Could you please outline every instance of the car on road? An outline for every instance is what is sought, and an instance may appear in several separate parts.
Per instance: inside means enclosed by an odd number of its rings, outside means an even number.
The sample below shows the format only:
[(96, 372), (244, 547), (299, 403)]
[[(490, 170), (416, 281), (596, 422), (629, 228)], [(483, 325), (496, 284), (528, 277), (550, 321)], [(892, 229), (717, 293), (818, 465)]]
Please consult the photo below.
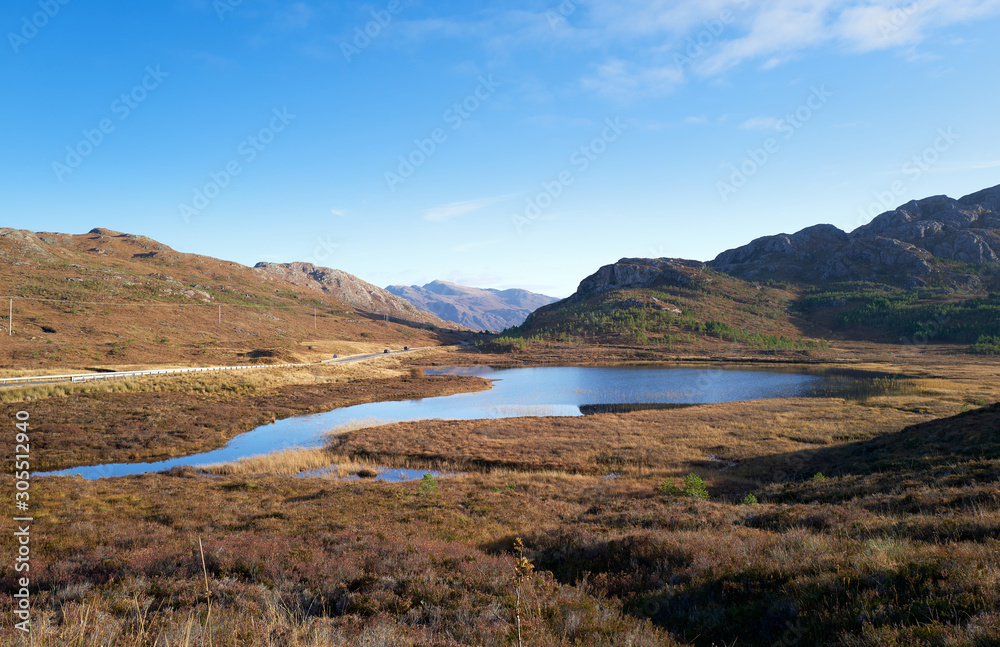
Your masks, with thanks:
[(404, 346), (403, 350), (406, 351), (410, 350), (408, 346)]
[(390, 352), (390, 350), (388, 349), (386, 349), (382, 352), (385, 354), (391, 353)]

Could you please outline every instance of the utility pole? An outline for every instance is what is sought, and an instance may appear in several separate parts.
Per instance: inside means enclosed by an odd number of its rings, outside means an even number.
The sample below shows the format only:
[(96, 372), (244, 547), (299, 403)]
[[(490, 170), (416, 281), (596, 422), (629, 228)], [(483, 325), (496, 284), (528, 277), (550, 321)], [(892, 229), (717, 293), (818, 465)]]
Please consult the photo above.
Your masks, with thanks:
[(8, 320), (9, 336), (13, 335), (12, 334), (12, 318), (13, 304), (13, 300), (12, 298), (10, 299), (9, 322)]

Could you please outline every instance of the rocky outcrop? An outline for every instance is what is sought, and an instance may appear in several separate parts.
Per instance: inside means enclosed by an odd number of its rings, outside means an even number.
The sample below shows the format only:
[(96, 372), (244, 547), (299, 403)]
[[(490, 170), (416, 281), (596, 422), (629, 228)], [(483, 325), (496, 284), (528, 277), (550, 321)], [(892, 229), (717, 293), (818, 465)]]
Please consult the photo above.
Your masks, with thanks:
[(870, 223), (848, 234), (831, 225), (817, 225), (791, 235), (785, 234), (760, 238), (745, 246), (724, 252), (708, 264), (714, 269), (746, 279), (771, 277), (810, 281), (845, 280), (878, 280), (910, 286), (926, 285), (930, 282), (946, 283), (956, 287), (976, 287), (977, 277), (950, 269), (942, 260), (976, 264), (1000, 262), (1000, 185), (956, 200), (942, 195), (911, 202), (878, 216)]
[(422, 286), (390, 286), (386, 289), (393, 294), (405, 299), (416, 307), (434, 314), (445, 320), (455, 322), (476, 330), (499, 331), (522, 324), (531, 312), (542, 306), (555, 302), (555, 298), (519, 289), (498, 290), (469, 287), (443, 281), (435, 281)]
[(685, 287), (693, 287), (713, 280), (704, 272), (705, 264), (698, 261), (664, 258), (653, 259), (631, 258), (623, 258), (616, 263), (602, 267), (594, 274), (584, 279), (580, 284), (576, 293), (569, 298), (570, 302), (587, 299), (609, 290), (629, 288), (648, 288), (666, 285)]
[(255, 265), (256, 270), (279, 278), (296, 285), (324, 292), (333, 296), (361, 311), (390, 317), (402, 320), (442, 326), (444, 322), (436, 316), (415, 307), (407, 301), (381, 288), (366, 282), (353, 275), (336, 269), (317, 267), (309, 263), (298, 262), (281, 264), (262, 262)]
[(22, 262), (32, 258), (51, 262), (55, 257), (45, 246), (46, 241), (34, 232), (9, 228), (0, 228), (0, 242), (9, 244), (3, 244), (4, 249), (0, 249), (0, 258), (7, 259), (9, 263), (12, 259), (12, 252), (17, 254), (17, 261)]

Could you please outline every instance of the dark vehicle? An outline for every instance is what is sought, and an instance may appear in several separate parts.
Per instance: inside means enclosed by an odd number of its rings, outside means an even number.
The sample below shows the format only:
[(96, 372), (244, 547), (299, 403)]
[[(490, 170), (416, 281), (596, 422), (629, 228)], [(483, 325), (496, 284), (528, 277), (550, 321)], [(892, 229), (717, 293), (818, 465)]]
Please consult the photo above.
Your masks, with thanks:
[(390, 353), (390, 350), (388, 349), (383, 350), (384, 354), (386, 354)]
[(410, 350), (408, 346), (404, 346), (403, 350), (406, 351)]

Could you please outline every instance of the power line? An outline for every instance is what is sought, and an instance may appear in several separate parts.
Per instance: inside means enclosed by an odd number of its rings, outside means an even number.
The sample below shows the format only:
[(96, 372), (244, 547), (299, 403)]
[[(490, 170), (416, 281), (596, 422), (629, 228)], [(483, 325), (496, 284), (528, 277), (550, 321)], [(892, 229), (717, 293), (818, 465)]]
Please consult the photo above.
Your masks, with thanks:
[[(76, 301), (60, 299), (51, 299), (17, 296), (4, 295), (0, 298), (47, 303), (53, 303), (67, 305), (91, 305), (109, 307), (202, 307), (214, 305), (210, 303), (179, 303), (175, 304), (148, 302), (120, 302), (88, 301)], [(264, 310), (269, 309), (281, 309), (281, 306), (230, 304), (225, 304), (227, 307)]]
[[(262, 311), (276, 310), (283, 312), (287, 315), (306, 314), (307, 312), (293, 310), (289, 306), (229, 304), (195, 303), (181, 303), (127, 302), (79, 301), (5, 295), (0, 295), (0, 299), (10, 299), (9, 334), (12, 335), (12, 324), (13, 304), (14, 300), (56, 304), (67, 306), (89, 305), (107, 308), (124, 308), (128, 307), (149, 308), (201, 308), (217, 306), (219, 311), (218, 319), (221, 325), (221, 310), (223, 305), (229, 308)], [(353, 309), (355, 315), (374, 315), (387, 322), (391, 319), (388, 313), (367, 312), (346, 304), (339, 308), (330, 306), (330, 314), (336, 314), (338, 310), (349, 316)], [(314, 329), (318, 329), (318, 308), (314, 305)], [(411, 323), (427, 324), (431, 322), (412, 321)]]

